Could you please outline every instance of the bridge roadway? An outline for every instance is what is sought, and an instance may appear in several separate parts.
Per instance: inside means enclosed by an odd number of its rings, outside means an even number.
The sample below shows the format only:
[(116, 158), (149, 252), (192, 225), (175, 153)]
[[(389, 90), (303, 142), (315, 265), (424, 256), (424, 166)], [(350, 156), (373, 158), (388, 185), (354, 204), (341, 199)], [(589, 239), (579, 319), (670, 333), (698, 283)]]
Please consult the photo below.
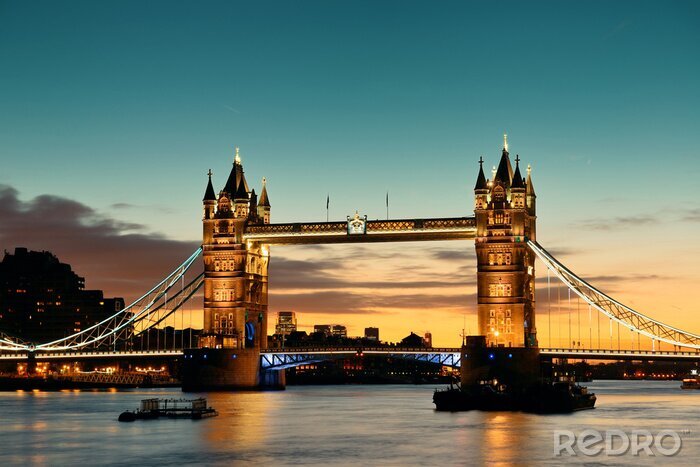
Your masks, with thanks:
[[(371, 348), (353, 347), (330, 348), (265, 349), (261, 351), (263, 368), (275, 369), (291, 367), (320, 361), (357, 355), (381, 355), (400, 358), (408, 358), (450, 366), (459, 367), (461, 348), (406, 348), (384, 347)], [(541, 355), (554, 358), (563, 358), (593, 360), (637, 360), (700, 361), (700, 351), (647, 351), (629, 350), (540, 348)], [(175, 358), (183, 356), (183, 351), (178, 349), (171, 350), (95, 351), (73, 352), (37, 352), (34, 356), (37, 361), (103, 359), (138, 358)], [(22, 361), (28, 358), (28, 352), (0, 352), (0, 361)]]

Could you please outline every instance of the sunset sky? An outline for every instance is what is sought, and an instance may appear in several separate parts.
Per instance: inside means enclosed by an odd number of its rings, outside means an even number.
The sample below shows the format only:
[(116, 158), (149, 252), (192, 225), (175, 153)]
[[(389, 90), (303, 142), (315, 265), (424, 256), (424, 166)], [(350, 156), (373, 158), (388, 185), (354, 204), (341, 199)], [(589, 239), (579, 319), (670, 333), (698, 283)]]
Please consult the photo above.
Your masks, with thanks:
[[(696, 2), (515, 2), (336, 1), (188, 2), (0, 1), (0, 248), (11, 251), (17, 246), (52, 251), (87, 279), (88, 288), (103, 288), (108, 296), (137, 297), (185, 259), (201, 240), (201, 201), (210, 167), (216, 191), (222, 188), (230, 169), (235, 146), (239, 145), (247, 180), (259, 193), (261, 177), (267, 177), (273, 222), (326, 220), (326, 196), (330, 197), (330, 219), (342, 220), (357, 210), (371, 218), (385, 218), (385, 195), (389, 193), (391, 218), (470, 216), (473, 212), (473, 190), (481, 154), (489, 168), (499, 160), (503, 131), (508, 133), (511, 154), (531, 165), (538, 206), (538, 241), (578, 274), (640, 312), (700, 334), (699, 266), (700, 188), (700, 5)], [(396, 341), (409, 333), (431, 331), (435, 345), (458, 346), (462, 328), (476, 332), (475, 262), (473, 242), (450, 242), (273, 248), (270, 272), (270, 311), (296, 310), (302, 330), (326, 322), (346, 324), (351, 335), (360, 335), (366, 326), (379, 326), (381, 339)], [(539, 265), (538, 328), (541, 345), (568, 343), (568, 308), (555, 308), (552, 330), (548, 329), (544, 266)]]

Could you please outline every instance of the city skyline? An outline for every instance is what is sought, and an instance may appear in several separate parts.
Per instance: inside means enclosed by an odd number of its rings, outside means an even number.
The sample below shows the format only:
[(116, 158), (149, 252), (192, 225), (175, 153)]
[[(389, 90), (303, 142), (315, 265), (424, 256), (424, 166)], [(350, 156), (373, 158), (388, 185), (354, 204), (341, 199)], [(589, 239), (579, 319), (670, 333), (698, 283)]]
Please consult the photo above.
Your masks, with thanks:
[[(14, 66), (0, 80), (3, 171), (0, 175), (0, 247), (11, 250), (18, 246), (51, 251), (108, 295), (134, 298), (184, 259), (199, 244), (201, 204), (208, 169), (213, 169), (215, 190), (222, 188), (238, 145), (250, 185), (259, 189), (262, 176), (268, 179), (273, 222), (325, 221), (328, 195), (331, 220), (343, 220), (357, 210), (371, 218), (384, 218), (387, 191), (391, 218), (471, 216), (479, 156), (490, 167), (497, 164), (504, 130), (509, 136), (511, 154), (530, 164), (538, 200), (538, 239), (578, 273), (623, 302), (656, 319), (700, 333), (697, 306), (688, 292), (700, 277), (695, 263), (700, 251), (693, 237), (700, 215), (695, 193), (700, 170), (694, 136), (700, 121), (695, 112), (700, 100), (693, 78), (697, 75), (698, 35), (692, 24), (692, 3), (611, 5), (605, 18), (596, 18), (594, 10), (528, 6), (506, 1), (505, 7), (449, 4), (444, 10), (424, 12), (419, 3), (293, 6), (280, 4), (266, 16), (258, 6), (217, 4), (196, 11), (185, 5), (115, 6), (83, 4), (78, 8), (6, 6), (0, 43), (0, 58)], [(476, 332), (474, 247), (469, 241), (368, 246), (275, 247), (270, 268), (270, 312), (291, 308), (320, 322), (344, 322), (358, 336), (370, 316), (387, 341), (430, 328), (437, 346), (458, 345), (462, 328)], [(382, 35), (385, 21), (394, 22), (394, 35)], [(539, 14), (550, 28), (545, 32), (537, 28)]]

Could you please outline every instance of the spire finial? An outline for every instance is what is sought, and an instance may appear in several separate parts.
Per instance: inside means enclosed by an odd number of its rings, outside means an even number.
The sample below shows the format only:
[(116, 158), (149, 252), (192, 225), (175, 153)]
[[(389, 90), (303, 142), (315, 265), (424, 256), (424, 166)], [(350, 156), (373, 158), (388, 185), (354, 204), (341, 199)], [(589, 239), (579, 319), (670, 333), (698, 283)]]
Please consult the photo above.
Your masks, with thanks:
[(262, 180), (262, 184), (264, 188), (266, 185), (266, 177), (263, 177)]
[(234, 162), (239, 164), (241, 163), (241, 159), (239, 153), (239, 148), (237, 145), (235, 148), (235, 155)]
[(480, 156), (479, 162), (480, 166), (481, 169), (483, 166), (483, 156)]
[(519, 160), (520, 162), (519, 155), (516, 154), (516, 160), (515, 158), (516, 166), (519, 165)]
[(497, 171), (496, 166), (493, 166), (492, 169), (492, 180), (496, 178), (495, 177)]
[(527, 173), (529, 177), (531, 173), (531, 166), (529, 163), (527, 167)]
[(508, 149), (507, 134), (507, 133), (504, 132), (503, 136), (504, 146), (503, 144), (503, 148), (507, 153)]
[(209, 178), (210, 180), (211, 178), (211, 177), (213, 174), (212, 170), (210, 169), (209, 169), (207, 174)]

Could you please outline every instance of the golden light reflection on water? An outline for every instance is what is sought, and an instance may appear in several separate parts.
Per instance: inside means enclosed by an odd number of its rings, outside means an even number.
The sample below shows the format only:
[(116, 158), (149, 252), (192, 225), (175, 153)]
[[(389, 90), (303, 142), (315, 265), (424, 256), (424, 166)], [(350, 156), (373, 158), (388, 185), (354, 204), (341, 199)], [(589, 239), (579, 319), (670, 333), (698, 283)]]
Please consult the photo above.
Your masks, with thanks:
[(522, 448), (526, 445), (531, 431), (532, 417), (519, 412), (480, 412), (486, 429), (478, 431), (482, 441), (477, 445), (481, 446), (481, 458), (486, 459), (495, 464), (510, 463), (518, 459), (522, 452)]
[(209, 404), (219, 412), (219, 416), (207, 420), (202, 430), (203, 441), (209, 444), (215, 450), (221, 447), (221, 443), (235, 443), (252, 448), (265, 447), (269, 434), (269, 426), (273, 422), (272, 415), (278, 407), (276, 392), (219, 392), (206, 395)]

